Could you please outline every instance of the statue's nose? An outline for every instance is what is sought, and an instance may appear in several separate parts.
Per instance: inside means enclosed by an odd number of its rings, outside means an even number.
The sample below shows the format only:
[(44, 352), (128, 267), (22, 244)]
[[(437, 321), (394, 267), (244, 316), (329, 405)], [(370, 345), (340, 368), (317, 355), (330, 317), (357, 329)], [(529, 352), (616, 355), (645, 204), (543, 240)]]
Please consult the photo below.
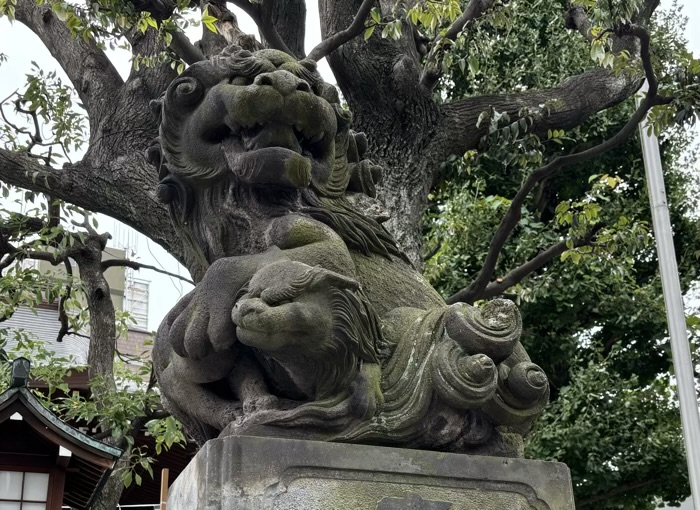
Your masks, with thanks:
[(285, 96), (290, 94), (297, 90), (305, 92), (311, 92), (311, 89), (308, 83), (291, 73), (285, 70), (277, 70), (272, 72), (264, 73), (257, 75), (254, 80), (254, 85), (265, 85), (270, 86), (277, 90), (281, 95)]
[(242, 318), (251, 313), (262, 313), (268, 308), (260, 298), (249, 298), (248, 299), (244, 299), (236, 303), (232, 311), (232, 319), (234, 323), (238, 325), (239, 322)]

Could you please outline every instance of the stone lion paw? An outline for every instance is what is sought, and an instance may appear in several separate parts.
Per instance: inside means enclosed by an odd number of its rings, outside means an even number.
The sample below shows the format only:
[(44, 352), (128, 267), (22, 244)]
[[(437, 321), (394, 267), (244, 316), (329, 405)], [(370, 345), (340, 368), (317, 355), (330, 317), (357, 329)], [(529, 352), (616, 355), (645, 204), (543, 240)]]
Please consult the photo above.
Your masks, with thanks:
[(218, 429), (223, 430), (227, 426), (232, 423), (238, 420), (243, 414), (241, 404), (236, 402), (225, 406), (218, 411)]
[(243, 410), (246, 415), (265, 410), (273, 409), (277, 407), (279, 402), (278, 398), (272, 395), (261, 395), (246, 399), (243, 403)]

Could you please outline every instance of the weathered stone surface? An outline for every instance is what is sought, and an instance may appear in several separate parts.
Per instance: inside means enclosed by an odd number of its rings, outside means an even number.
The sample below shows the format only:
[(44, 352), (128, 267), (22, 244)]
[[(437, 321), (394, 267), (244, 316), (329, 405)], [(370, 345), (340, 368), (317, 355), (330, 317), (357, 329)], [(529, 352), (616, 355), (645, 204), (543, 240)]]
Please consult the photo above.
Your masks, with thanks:
[(171, 487), (168, 502), (168, 510), (492, 510), (574, 510), (569, 470), (564, 464), (529, 460), (471, 456), (428, 451), (260, 437), (238, 436), (211, 440), (207, 443)]

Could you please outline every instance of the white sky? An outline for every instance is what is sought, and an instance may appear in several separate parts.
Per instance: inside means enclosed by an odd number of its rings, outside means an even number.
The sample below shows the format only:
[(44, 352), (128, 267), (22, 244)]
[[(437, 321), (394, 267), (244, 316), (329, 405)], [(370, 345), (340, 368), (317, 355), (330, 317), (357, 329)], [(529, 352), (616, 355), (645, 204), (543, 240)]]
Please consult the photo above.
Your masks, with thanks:
[[(8, 55), (8, 61), (0, 66), (0, 99), (8, 96), (11, 92), (24, 86), (25, 74), (29, 72), (32, 60), (37, 62), (44, 70), (57, 69), (65, 83), (69, 82), (47, 50), (33, 34), (20, 23), (11, 24), (5, 17), (0, 22), (0, 52)], [(187, 271), (183, 268), (161, 247), (133, 230), (105, 216), (100, 216), (100, 230), (110, 232), (113, 237), (113, 246), (127, 249), (131, 257), (143, 263), (159, 266), (171, 272), (187, 275)], [(190, 290), (190, 286), (178, 280), (152, 271), (143, 270), (136, 273), (134, 277), (150, 281), (149, 328), (155, 330), (163, 317), (181, 296)], [(690, 48), (696, 55), (700, 55), (700, 0), (678, 0), (689, 20), (686, 32)], [(320, 41), (320, 27), (317, 9), (317, 0), (307, 0), (307, 17), (306, 46), (308, 50)], [(130, 71), (129, 55), (123, 51), (109, 55), (122, 76), (126, 77)], [(246, 33), (257, 33), (254, 23), (244, 14), (237, 10), (241, 27)], [(319, 67), (326, 80), (334, 82), (332, 75), (324, 60)], [(662, 7), (672, 6), (673, 0), (662, 0)], [(196, 28), (192, 34), (193, 38), (198, 38)]]

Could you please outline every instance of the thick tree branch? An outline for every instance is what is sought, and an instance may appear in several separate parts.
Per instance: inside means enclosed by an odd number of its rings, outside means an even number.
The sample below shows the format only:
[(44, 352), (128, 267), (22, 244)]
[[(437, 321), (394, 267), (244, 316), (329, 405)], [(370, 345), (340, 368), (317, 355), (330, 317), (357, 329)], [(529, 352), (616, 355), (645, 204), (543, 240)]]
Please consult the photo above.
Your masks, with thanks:
[[(566, 80), (556, 87), (544, 90), (497, 96), (478, 96), (442, 105), (444, 116), (435, 141), (436, 145), (444, 144), (443, 160), (451, 154), (461, 154), (465, 150), (476, 147), (486, 128), (475, 129), (478, 116), (491, 108), (515, 116), (523, 109), (535, 114), (535, 123), (532, 129), (537, 134), (544, 134), (550, 129), (569, 129), (579, 125), (592, 115), (621, 102), (638, 90), (642, 80), (629, 73), (616, 74), (603, 68), (597, 68)], [(659, 4), (659, 0), (645, 0), (641, 10), (635, 18), (639, 23), (617, 27), (611, 35), (613, 42), (613, 53), (626, 49), (633, 55), (640, 56), (643, 65), (650, 65), (649, 47), (641, 42), (645, 33), (644, 25)], [(566, 22), (568, 28), (575, 29), (591, 40), (590, 24), (584, 10), (574, 3), (567, 14)], [(645, 75), (654, 77), (654, 73), (645, 67)], [(646, 51), (648, 56), (641, 55), (641, 51)]]
[(642, 56), (644, 68), (649, 84), (649, 91), (635, 112), (622, 129), (611, 138), (598, 145), (578, 153), (555, 158), (547, 164), (531, 173), (525, 181), (513, 199), (509, 208), (498, 227), (492, 239), (482, 268), (477, 277), (464, 291), (465, 295), (481, 295), (486, 288), (492, 276), (503, 247), (520, 220), (521, 209), (528, 195), (539, 182), (555, 174), (563, 168), (570, 165), (585, 162), (595, 158), (616, 147), (626, 140), (636, 129), (652, 106), (669, 102), (669, 99), (657, 95), (658, 85), (650, 63), (649, 44), (649, 36), (645, 29), (637, 26), (626, 26), (620, 28), (620, 32), (633, 35), (639, 38), (642, 45)]
[(79, 37), (73, 37), (69, 28), (52, 13), (50, 4), (39, 5), (33, 0), (18, 0), (16, 7), (16, 18), (39, 37), (69, 77), (89, 115), (92, 123), (98, 120), (94, 117), (102, 112), (102, 104), (106, 98), (112, 97), (117, 93), (123, 82), (119, 74), (104, 53), (98, 48), (93, 40), (86, 41)]
[(534, 121), (532, 131), (537, 134), (544, 134), (549, 129), (571, 129), (581, 124), (593, 115), (625, 100), (638, 90), (642, 82), (639, 78), (624, 74), (617, 75), (603, 68), (597, 68), (566, 80), (556, 87), (549, 89), (529, 91), (518, 94), (511, 94), (471, 97), (441, 106), (442, 118), (433, 141), (434, 150), (438, 151), (438, 155), (442, 161), (452, 154), (463, 154), (466, 150), (478, 148), (481, 139), (487, 132), (487, 126), (476, 127), (479, 115), (492, 109), (499, 112), (507, 112), (512, 118), (516, 118), (521, 110), (529, 111)]
[(104, 213), (136, 229), (165, 248), (197, 275), (197, 264), (187, 258), (187, 254), (173, 227), (166, 207), (157, 200), (154, 189), (157, 183), (157, 177), (150, 166), (140, 154), (131, 154), (127, 157), (122, 157), (111, 166), (101, 170), (84, 164), (68, 165), (60, 170), (51, 169), (36, 162), (25, 154), (0, 149), (0, 181), (36, 192), (47, 194), (90, 211)]
[(128, 259), (109, 259), (102, 262), (102, 269), (106, 270), (111, 267), (128, 267), (135, 270), (146, 269), (154, 271), (180, 280), (190, 284), (194, 285), (193, 281), (183, 276), (157, 267), (152, 265), (144, 264)]
[(575, 4), (570, 7), (566, 15), (565, 21), (565, 25), (567, 29), (578, 31), (584, 38), (590, 42), (593, 42), (594, 38), (591, 32), (592, 25), (585, 12), (585, 8), (581, 5)]
[(318, 61), (332, 53), (341, 46), (359, 35), (363, 32), (366, 20), (376, 0), (364, 0), (351, 23), (347, 28), (325, 39), (320, 43), (309, 53), (308, 58), (315, 61)]
[(205, 57), (201, 50), (191, 43), (185, 34), (182, 31), (179, 30), (171, 32), (172, 38), (170, 48), (181, 58), (188, 64), (191, 65), (197, 62), (205, 59)]
[(64, 338), (70, 331), (69, 319), (65, 309), (65, 303), (70, 298), (72, 291), (72, 283), (73, 273), (72, 264), (67, 257), (64, 261), (65, 268), (68, 278), (64, 291), (64, 296), (59, 299), (58, 309), (59, 313), (59, 320), (61, 325), (56, 340), (58, 342), (62, 342)]
[(225, 3), (220, 3), (215, 0), (213, 0), (208, 3), (204, 4), (204, 8), (208, 9), (209, 14), (217, 18), (215, 22), (216, 34), (203, 25), (202, 30), (202, 39), (194, 44), (206, 58), (217, 55), (225, 48), (230, 45), (236, 45), (244, 49), (253, 52), (265, 47), (252, 35), (244, 33), (239, 27), (237, 17), (232, 11), (228, 9)]
[(52, 190), (52, 185), (56, 184), (62, 179), (61, 172), (41, 164), (24, 152), (16, 152), (0, 148), (0, 180), (8, 184), (43, 193), (49, 194)]
[(262, 0), (260, 7), (260, 11), (261, 13), (256, 21), (262, 36), (268, 45), (272, 48), (277, 49), (294, 56), (294, 54), (289, 48), (281, 37), (277, 32), (272, 21), (272, 13), (274, 0)]
[(269, 47), (279, 50), (294, 56), (294, 52), (289, 48), (277, 32), (272, 19), (275, 0), (263, 0), (259, 3), (252, 3), (247, 0), (229, 0), (235, 5), (240, 8), (250, 16), (255, 22), (259, 30), (261, 35)]
[(436, 37), (432, 44), (432, 48), (426, 60), (426, 64), (420, 79), (420, 85), (426, 90), (432, 90), (438, 82), (442, 74), (441, 67), (441, 60), (445, 50), (444, 40), (455, 41), (462, 31), (464, 30), (468, 23), (484, 15), (494, 4), (496, 0), (471, 0), (465, 8), (462, 14), (457, 18), (453, 22), (443, 35)]
[(286, 0), (275, 2), (272, 11), (271, 18), (273, 26), (287, 46), (297, 58), (302, 59), (305, 57), (305, 40), (306, 12), (307, 12), (305, 0)]
[[(177, 72), (171, 68), (169, 61), (154, 65), (144, 65), (132, 68), (128, 78), (121, 90), (121, 96), (118, 105), (120, 111), (126, 106), (141, 103), (147, 106), (150, 101), (157, 98), (162, 94), (173, 79), (177, 76)], [(167, 49), (165, 42), (156, 30), (148, 30), (144, 33), (133, 27), (125, 36), (131, 45), (132, 56), (157, 56)], [(149, 109), (145, 108), (145, 112), (150, 120), (154, 121)], [(141, 113), (142, 109), (136, 111)]]

